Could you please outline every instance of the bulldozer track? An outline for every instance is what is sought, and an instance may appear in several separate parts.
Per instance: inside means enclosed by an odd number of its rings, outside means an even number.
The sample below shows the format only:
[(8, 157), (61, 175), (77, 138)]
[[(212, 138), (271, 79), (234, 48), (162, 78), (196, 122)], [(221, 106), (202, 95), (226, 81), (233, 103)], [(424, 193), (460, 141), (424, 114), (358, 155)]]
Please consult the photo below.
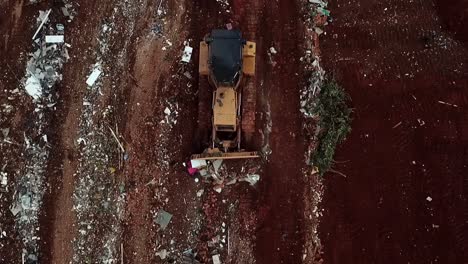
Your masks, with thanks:
[(202, 151), (210, 145), (210, 140), (212, 125), (212, 105), (213, 89), (210, 84), (208, 80), (207, 76), (199, 76), (198, 86), (198, 102), (199, 100), (198, 109), (198, 123), (196, 136), (200, 145), (196, 147), (199, 148), (199, 151)]
[[(242, 87), (242, 101), (241, 105), (242, 111), (242, 139), (243, 141), (242, 146), (250, 149), (253, 144), (254, 135), (256, 130), (256, 106), (257, 97), (256, 76), (251, 77), (246, 77)], [(258, 15), (260, 11), (257, 3), (252, 3), (252, 1), (242, 1), (241, 7), (238, 14), (239, 20), (244, 38), (250, 41), (257, 42), (256, 36), (258, 20)]]
[(255, 123), (256, 101), (256, 96), (257, 94), (255, 85), (253, 80), (249, 78), (245, 83), (242, 88), (242, 102), (241, 106), (242, 110), (242, 126), (243, 138), (247, 145), (250, 145), (252, 139), (255, 132)]

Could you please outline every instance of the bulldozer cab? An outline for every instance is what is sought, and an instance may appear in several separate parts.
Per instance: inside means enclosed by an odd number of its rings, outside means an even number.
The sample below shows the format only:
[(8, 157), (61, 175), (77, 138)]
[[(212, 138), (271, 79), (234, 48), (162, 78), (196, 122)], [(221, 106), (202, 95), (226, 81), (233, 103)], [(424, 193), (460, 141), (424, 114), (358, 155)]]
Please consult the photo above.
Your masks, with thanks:
[(208, 63), (211, 71), (211, 81), (213, 81), (216, 87), (220, 86), (237, 87), (237, 84), (241, 81), (242, 59), (242, 50), (246, 42), (242, 37), (240, 31), (230, 30), (213, 30), (211, 34), (204, 40), (208, 45)]

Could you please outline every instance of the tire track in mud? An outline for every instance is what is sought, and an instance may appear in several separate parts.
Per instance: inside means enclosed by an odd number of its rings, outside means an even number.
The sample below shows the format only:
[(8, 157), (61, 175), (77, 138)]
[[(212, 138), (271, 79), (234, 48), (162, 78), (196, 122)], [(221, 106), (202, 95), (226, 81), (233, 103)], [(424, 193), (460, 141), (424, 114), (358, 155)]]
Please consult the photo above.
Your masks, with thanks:
[[(123, 244), (126, 263), (152, 263), (157, 262), (155, 254), (161, 243), (154, 220), (157, 209), (163, 206), (167, 192), (170, 187), (166, 186), (169, 161), (166, 155), (171, 147), (181, 147), (177, 145), (169, 145), (176, 140), (165, 133), (164, 126), (160, 121), (164, 118), (164, 110), (170, 100), (171, 89), (181, 89), (177, 87), (171, 88), (171, 79), (174, 74), (173, 68), (179, 59), (179, 51), (186, 34), (183, 29), (184, 17), (186, 8), (184, 4), (173, 1), (165, 1), (160, 8), (165, 12), (162, 19), (156, 16), (159, 3), (154, 2), (148, 3), (138, 24), (138, 32), (132, 45), (134, 48), (131, 55), (130, 75), (134, 81), (126, 87), (124, 93), (127, 98), (123, 101), (126, 106), (121, 106), (124, 113), (122, 123), (129, 159), (123, 173), (126, 179), (127, 191), (128, 198), (126, 208), (125, 226)], [(153, 24), (148, 22), (163, 23), (163, 37), (156, 37), (151, 31)], [(169, 141), (164, 140), (169, 136)]]

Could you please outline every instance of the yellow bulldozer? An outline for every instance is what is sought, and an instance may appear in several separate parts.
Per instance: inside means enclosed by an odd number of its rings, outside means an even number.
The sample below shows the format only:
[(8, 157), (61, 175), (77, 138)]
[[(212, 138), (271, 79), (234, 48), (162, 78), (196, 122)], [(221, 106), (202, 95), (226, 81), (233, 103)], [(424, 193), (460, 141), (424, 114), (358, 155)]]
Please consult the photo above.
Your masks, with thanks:
[(213, 87), (212, 104), (212, 118), (211, 122), (212, 128), (210, 145), (203, 153), (192, 155), (191, 160), (202, 159), (206, 160), (215, 159), (228, 159), (259, 158), (258, 152), (254, 151), (246, 151), (241, 148), (242, 124), (242, 110), (241, 110), (243, 82), (241, 81), (247, 76), (254, 76), (255, 72), (256, 43), (244, 40), (240, 31), (232, 30), (215, 29), (200, 42), (199, 61), (199, 70), (200, 78), (208, 78), (209, 84)]

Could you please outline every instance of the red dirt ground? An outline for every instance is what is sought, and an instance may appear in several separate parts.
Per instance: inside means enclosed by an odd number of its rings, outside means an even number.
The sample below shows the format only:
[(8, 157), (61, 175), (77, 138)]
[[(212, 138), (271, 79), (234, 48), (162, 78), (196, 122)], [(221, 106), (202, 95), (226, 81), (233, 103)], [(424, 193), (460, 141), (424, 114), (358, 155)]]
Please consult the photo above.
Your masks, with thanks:
[[(458, 1), (451, 1), (454, 5), (441, 1), (438, 9), (429, 1), (379, 1), (363, 0), (358, 3), (339, 0), (330, 2), (334, 22), (326, 28), (327, 34), (321, 46), (326, 70), (334, 75), (342, 86), (349, 92), (354, 110), (353, 130), (346, 141), (337, 151), (335, 169), (345, 174), (346, 178), (333, 174), (325, 175), (326, 191), (322, 206), (325, 210), (321, 223), (320, 232), (325, 252), (325, 263), (467, 263), (466, 190), (467, 186), (466, 173), (468, 152), (467, 119), (466, 111), (468, 100), (466, 66), (468, 62), (467, 48), (460, 43), (449, 39), (466, 39), (466, 5)], [(441, 19), (453, 31), (445, 32)], [(459, 107), (442, 104), (437, 101), (442, 101)]]
[(263, 53), (263, 61), (268, 61), (266, 52), (272, 45), (278, 52), (274, 58), (276, 66), (269, 65), (263, 68), (257, 67), (258, 74), (264, 82), (262, 88), (268, 91), (271, 108), (271, 116), (273, 127), (270, 137), (270, 146), (272, 150), (270, 160), (266, 165), (264, 178), (259, 187), (260, 196), (259, 201), (259, 215), (256, 246), (256, 255), (257, 263), (300, 263), (302, 258), (303, 234), (303, 203), (302, 196), (305, 185), (303, 172), (304, 162), (305, 141), (302, 132), (302, 122), (298, 94), (302, 87), (301, 79), (293, 76), (302, 76), (301, 64), (298, 60), (302, 54), (303, 27), (300, 23), (300, 8), (298, 2), (285, 1), (269, 2), (264, 2), (263, 10), (262, 25), (258, 30), (257, 34), (263, 41), (259, 51)]
[[(110, 43), (112, 52), (107, 63), (114, 66), (107, 77), (119, 79), (114, 95), (104, 88), (104, 100), (117, 109), (115, 118), (130, 158), (116, 174), (125, 185), (128, 200), (122, 228), (125, 263), (162, 263), (171, 259), (161, 260), (154, 255), (155, 248), (168, 247), (172, 239), (176, 245), (197, 246), (203, 259), (211, 259), (206, 245), (223, 221), (231, 231), (231, 252), (221, 251), (224, 263), (301, 263), (305, 237), (303, 194), (308, 186), (304, 176), (305, 137), (302, 132), (302, 116), (299, 110), (299, 91), (304, 86), (302, 64), (298, 61), (303, 52), (304, 34), (299, 1), (229, 0), (232, 13), (226, 14), (217, 0), (181, 1), (163, 1), (168, 11), (165, 35), (173, 42), (173, 47), (162, 53), (162, 39), (148, 38), (159, 1), (148, 1), (135, 18), (136, 28), (131, 37)], [(464, 263), (466, 259), (466, 181), (463, 177), (467, 161), (466, 84), (467, 47), (448, 39), (452, 36), (466, 43), (466, 5), (455, 3), (449, 6), (393, 0), (388, 3), (362, 0), (357, 3), (338, 0), (330, 3), (334, 21), (326, 30), (322, 51), (325, 66), (351, 94), (354, 110), (353, 131), (346, 142), (338, 151), (336, 169), (349, 176), (326, 175), (327, 190), (323, 206), (325, 210), (320, 231), (325, 251), (325, 263)], [(183, 40), (190, 39), (193, 47), (213, 28), (224, 27), (228, 21), (242, 30), (246, 38), (257, 42), (257, 70), (253, 82), (257, 92), (255, 133), (247, 148), (260, 149), (269, 103), (273, 128), (268, 138), (273, 153), (260, 167), (261, 181), (253, 188), (244, 183), (223, 190), (221, 194), (214, 193), (209, 184), (195, 183), (182, 166), (191, 154), (204, 148), (199, 140), (203, 137), (196, 123), (204, 114), (196, 111), (200, 94), (196, 69), (197, 48), (188, 67), (181, 67), (178, 61)], [(98, 26), (107, 20), (113, 8), (113, 1), (79, 3), (77, 18), (65, 28), (73, 59), (63, 67), (64, 81), (56, 86), (60, 97), (56, 112), (49, 114), (50, 124), (51, 161), (48, 165), (50, 190), (45, 197), (44, 213), (41, 217), (41, 262), (69, 263), (71, 256), (74, 214), (70, 212), (77, 152), (75, 145), (86, 77), (93, 62)], [(30, 38), (37, 13), (59, 1), (43, 1), (39, 4), (28, 4), (24, 1), (0, 1), (0, 56), (12, 69), (1, 66), (0, 91), (16, 89), (18, 82), (12, 71), (21, 78), (24, 74), (24, 53), (29, 52)], [(18, 263), (22, 244), (16, 237), (9, 208), (11, 201), (0, 204), (2, 226), (8, 230), (8, 237), (1, 239), (0, 262)], [(30, 98), (26, 96), (10, 103), (20, 106), (15, 116), (8, 116), (0, 125), (11, 128), (14, 139), (21, 143), (31, 107)], [(171, 131), (171, 140), (162, 143), (155, 137), (161, 133), (160, 123), (167, 100), (179, 102), (178, 122)], [(153, 220), (154, 212), (162, 207), (175, 216), (165, 232), (158, 232)], [(130, 44), (120, 69), (115, 56), (124, 46), (126, 39)], [(169, 170), (161, 169), (158, 151), (168, 152)], [(117, 29), (125, 36), (127, 22), (117, 18)], [(12, 148), (10, 153), (0, 153), (0, 158), (19, 155), (21, 149)], [(279, 52), (271, 58), (276, 64), (269, 63), (268, 51), (271, 46)], [(192, 79), (181, 78), (179, 70), (191, 72)], [(230, 214), (229, 204), (236, 204), (236, 215)], [(146, 184), (151, 180), (162, 181), (164, 186)], [(197, 200), (195, 193), (204, 188), (205, 195)], [(0, 92), (0, 104), (9, 100)], [(242, 163), (226, 162), (229, 166), (240, 167)], [(438, 100), (458, 106), (441, 104)], [(178, 246), (177, 251), (188, 249)]]

